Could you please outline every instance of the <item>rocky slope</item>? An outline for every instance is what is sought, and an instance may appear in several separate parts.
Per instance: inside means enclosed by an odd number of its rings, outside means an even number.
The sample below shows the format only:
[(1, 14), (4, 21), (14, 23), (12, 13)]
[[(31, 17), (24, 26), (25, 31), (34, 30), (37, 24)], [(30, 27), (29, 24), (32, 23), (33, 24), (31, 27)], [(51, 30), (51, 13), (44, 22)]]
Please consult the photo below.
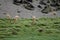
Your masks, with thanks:
[[(16, 0), (18, 1), (12, 0), (0, 0), (0, 18), (1, 18), (6, 16), (3, 14), (8, 13), (13, 17), (17, 15), (18, 15), (23, 18), (31, 18), (31, 16), (35, 16), (39, 18), (40, 17), (55, 17), (51, 14), (51, 10), (54, 9), (56, 11), (57, 15), (55, 16), (60, 16), (60, 11), (59, 13), (60, 8), (59, 10), (60, 6), (60, 2), (58, 2), (57, 3), (53, 0), (52, 2), (48, 0), (26, 0), (28, 1), (24, 0)], [(58, 5), (56, 4), (58, 3)], [(54, 2), (55, 2), (55, 3), (54, 4)], [(51, 3), (52, 3), (52, 4), (51, 5)], [(58, 10), (58, 11), (57, 12), (57, 10)]]

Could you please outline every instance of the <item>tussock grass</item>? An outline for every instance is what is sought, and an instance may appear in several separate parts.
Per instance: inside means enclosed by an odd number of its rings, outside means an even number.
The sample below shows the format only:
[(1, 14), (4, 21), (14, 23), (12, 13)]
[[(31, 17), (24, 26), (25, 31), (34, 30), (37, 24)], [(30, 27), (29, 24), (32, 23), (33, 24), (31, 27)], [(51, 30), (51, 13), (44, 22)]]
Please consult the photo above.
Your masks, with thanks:
[(0, 19), (0, 39), (5, 40), (60, 40), (60, 18), (42, 18), (36, 19), (35, 23), (36, 24), (32, 25), (32, 19), (20, 19), (15, 22), (17, 23), (14, 23), (14, 19), (8, 19), (4, 18), (6, 19)]

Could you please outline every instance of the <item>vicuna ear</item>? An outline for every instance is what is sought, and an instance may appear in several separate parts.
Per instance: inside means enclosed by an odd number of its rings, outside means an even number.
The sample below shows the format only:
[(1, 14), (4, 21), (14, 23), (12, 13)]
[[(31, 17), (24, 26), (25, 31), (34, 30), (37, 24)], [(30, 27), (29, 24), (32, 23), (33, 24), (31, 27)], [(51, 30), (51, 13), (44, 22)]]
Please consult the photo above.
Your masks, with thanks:
[(19, 18), (19, 16), (17, 14), (14, 18), (14, 23), (16, 23), (16, 22)]
[(19, 17), (17, 14), (14, 19), (16, 19), (16, 21)]
[(31, 17), (34, 19), (36, 19), (36, 17), (34, 16)]

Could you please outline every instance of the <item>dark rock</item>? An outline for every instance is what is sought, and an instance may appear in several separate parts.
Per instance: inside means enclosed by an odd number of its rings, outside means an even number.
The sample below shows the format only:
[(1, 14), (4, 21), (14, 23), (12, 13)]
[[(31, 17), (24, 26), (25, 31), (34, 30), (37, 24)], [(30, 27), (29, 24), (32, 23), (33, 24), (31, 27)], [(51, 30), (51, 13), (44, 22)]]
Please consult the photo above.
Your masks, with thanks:
[(40, 1), (39, 4), (44, 5), (46, 5), (46, 3), (42, 1)]
[(25, 0), (28, 2), (33, 2), (33, 0)]
[(17, 11), (17, 13), (20, 13), (22, 11)]
[(47, 3), (50, 3), (50, 1), (48, 0)]
[(31, 4), (29, 2), (25, 1), (24, 0), (24, 4)]
[(43, 12), (41, 13), (48, 14), (48, 12), (43, 10), (46, 10), (44, 9), (40, 11)]
[(27, 4), (23, 6), (26, 8), (24, 9), (33, 10), (34, 10), (34, 6), (31, 4)]
[(53, 3), (55, 4), (49, 4), (53, 7), (60, 6), (58, 3)]
[(19, 5), (23, 3), (23, 0), (13, 0), (13, 4), (18, 5)]
[(36, 7), (41, 8), (43, 8), (39, 5)]

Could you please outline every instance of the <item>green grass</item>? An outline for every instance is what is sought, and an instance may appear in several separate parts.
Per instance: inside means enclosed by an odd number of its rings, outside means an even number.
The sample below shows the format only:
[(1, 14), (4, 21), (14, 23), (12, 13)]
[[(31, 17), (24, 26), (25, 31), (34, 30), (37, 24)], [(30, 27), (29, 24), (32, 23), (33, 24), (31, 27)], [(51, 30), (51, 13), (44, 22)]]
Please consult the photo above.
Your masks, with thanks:
[(15, 22), (17, 23), (14, 23), (14, 19), (0, 19), (0, 40), (60, 40), (60, 18), (38, 18), (40, 19), (36, 19), (35, 24), (32, 24), (32, 19), (20, 19), (17, 21)]

